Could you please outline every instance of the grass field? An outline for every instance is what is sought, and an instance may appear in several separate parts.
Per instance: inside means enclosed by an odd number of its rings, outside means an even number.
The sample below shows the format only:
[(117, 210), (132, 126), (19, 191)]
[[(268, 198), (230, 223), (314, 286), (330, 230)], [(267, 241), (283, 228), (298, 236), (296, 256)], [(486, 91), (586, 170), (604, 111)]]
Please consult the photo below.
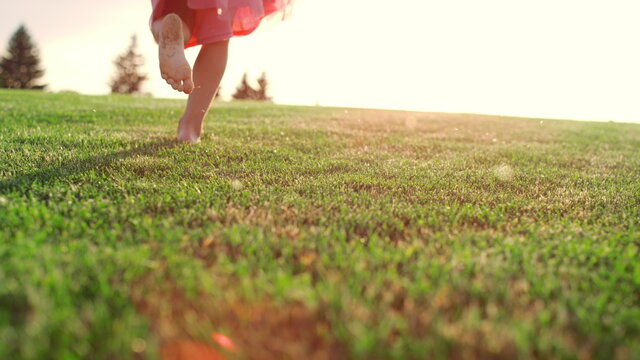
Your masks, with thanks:
[[(202, 143), (193, 146), (172, 141), (183, 102), (131, 97), (0, 91), (0, 359), (131, 359), (169, 357), (181, 348), (212, 349), (230, 359), (640, 359), (640, 125), (561, 121), (483, 116), (281, 106), (253, 103), (218, 104), (208, 119)], [(211, 333), (224, 333), (236, 343), (236, 350), (225, 349), (212, 340)]]

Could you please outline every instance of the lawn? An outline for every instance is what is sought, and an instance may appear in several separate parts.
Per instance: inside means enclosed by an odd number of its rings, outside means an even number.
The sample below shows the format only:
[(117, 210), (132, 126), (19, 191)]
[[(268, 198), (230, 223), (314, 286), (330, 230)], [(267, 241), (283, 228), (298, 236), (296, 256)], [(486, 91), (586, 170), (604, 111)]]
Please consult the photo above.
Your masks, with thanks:
[[(187, 348), (237, 359), (639, 359), (640, 350), (640, 125), (467, 115), (288, 106), (243, 102), (217, 104), (208, 118), (202, 142), (193, 146), (172, 141), (184, 101), (118, 96), (91, 96), (4, 90), (0, 92), (0, 359), (166, 359)], [(214, 340), (213, 334), (225, 334), (236, 344), (234, 350)]]

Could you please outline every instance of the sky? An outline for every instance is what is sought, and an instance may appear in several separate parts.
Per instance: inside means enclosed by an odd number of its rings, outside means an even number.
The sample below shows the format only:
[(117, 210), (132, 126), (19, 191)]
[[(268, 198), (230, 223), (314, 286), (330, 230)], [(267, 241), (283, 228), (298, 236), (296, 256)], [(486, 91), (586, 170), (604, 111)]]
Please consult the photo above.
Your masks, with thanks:
[[(221, 85), (223, 98), (229, 98), (245, 71), (252, 79), (266, 71), (275, 103), (494, 114), (584, 120), (640, 122), (640, 23), (637, 19), (640, 7), (637, 0), (300, 0), (295, 3), (290, 19), (280, 24), (271, 24), (246, 37), (232, 39), (228, 67)], [(44, 80), (52, 91), (70, 90), (90, 94), (109, 93), (108, 81), (114, 70), (113, 59), (128, 46), (132, 34), (137, 34), (140, 51), (146, 59), (145, 71), (150, 78), (142, 89), (156, 97), (187, 98), (165, 84), (158, 71), (157, 48), (148, 29), (151, 5), (149, 0), (112, 0), (99, 2), (82, 0), (40, 0), (18, 1), (0, 0), (0, 52), (20, 23), (24, 23), (39, 47), (46, 74)], [(198, 48), (188, 49), (187, 56), (193, 62)]]

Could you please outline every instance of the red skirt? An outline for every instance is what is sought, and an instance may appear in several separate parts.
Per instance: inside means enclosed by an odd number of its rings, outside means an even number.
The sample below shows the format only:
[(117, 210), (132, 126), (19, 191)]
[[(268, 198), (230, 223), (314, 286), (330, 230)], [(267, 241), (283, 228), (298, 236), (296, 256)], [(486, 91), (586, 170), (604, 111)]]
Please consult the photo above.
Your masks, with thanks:
[(158, 20), (171, 13), (177, 14), (191, 31), (191, 37), (185, 48), (213, 43), (229, 39), (234, 36), (244, 36), (253, 32), (265, 18), (284, 18), (286, 9), (290, 6), (292, 0), (152, 0), (153, 11), (151, 18), (151, 22)]

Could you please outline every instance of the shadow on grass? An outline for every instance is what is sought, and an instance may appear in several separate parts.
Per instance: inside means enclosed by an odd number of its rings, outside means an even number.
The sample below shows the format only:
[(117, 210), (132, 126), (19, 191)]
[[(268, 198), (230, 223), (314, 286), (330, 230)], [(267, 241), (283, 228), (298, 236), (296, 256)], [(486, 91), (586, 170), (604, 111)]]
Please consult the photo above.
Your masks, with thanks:
[(176, 147), (179, 143), (175, 140), (167, 140), (156, 141), (129, 149), (106, 154), (98, 155), (80, 159), (74, 159), (40, 169), (15, 175), (11, 177), (5, 178), (0, 180), (0, 194), (5, 194), (15, 190), (29, 190), (34, 183), (43, 184), (59, 179), (96, 169), (106, 168), (114, 162), (126, 158), (137, 156), (151, 155), (161, 150)]

